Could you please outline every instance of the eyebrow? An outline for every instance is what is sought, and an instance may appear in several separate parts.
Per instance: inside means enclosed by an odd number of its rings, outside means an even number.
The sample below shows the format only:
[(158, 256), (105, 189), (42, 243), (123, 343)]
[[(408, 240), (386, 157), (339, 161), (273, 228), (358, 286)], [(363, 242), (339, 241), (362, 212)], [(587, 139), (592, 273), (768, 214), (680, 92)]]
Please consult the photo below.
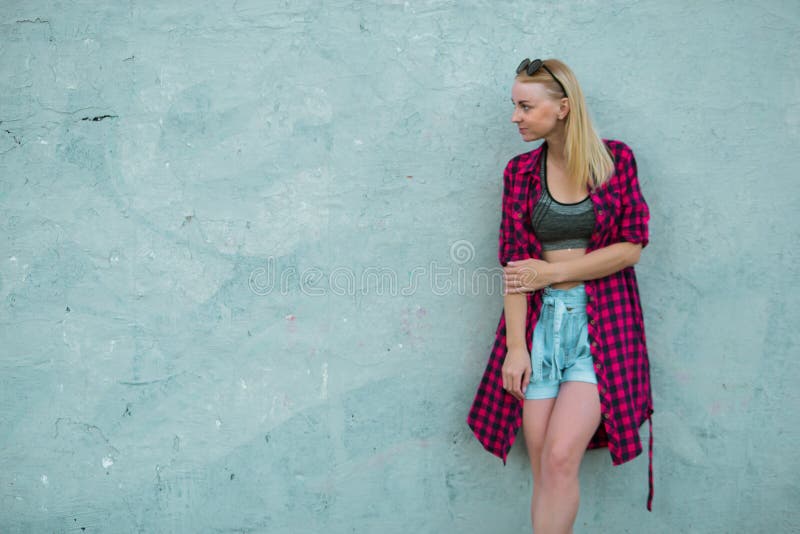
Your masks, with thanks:
[[(529, 101), (525, 100), (521, 100), (517, 103), (530, 103)], [(514, 103), (513, 97), (512, 99), (511, 97), (511, 102)]]

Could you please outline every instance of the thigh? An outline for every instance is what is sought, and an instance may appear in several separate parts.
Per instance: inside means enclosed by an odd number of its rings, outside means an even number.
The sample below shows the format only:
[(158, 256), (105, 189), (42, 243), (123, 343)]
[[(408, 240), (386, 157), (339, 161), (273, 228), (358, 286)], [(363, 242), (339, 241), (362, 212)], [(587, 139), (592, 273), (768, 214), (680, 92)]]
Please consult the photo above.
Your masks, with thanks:
[(549, 398), (533, 400), (525, 399), (523, 406), (523, 433), (528, 454), (534, 477), (535, 479), (539, 473), (540, 459), (551, 414), (556, 398)]
[(526, 399), (523, 405), (523, 432), (527, 446), (537, 446), (540, 448), (543, 443), (553, 408), (556, 401), (555, 397), (551, 398), (539, 399), (534, 400)]
[(579, 464), (591, 438), (595, 432), (601, 421), (600, 399), (596, 384), (573, 381), (568, 381), (561, 384), (558, 396), (551, 412), (546, 433), (544, 448), (550, 454), (556, 455), (560, 461), (571, 461)]

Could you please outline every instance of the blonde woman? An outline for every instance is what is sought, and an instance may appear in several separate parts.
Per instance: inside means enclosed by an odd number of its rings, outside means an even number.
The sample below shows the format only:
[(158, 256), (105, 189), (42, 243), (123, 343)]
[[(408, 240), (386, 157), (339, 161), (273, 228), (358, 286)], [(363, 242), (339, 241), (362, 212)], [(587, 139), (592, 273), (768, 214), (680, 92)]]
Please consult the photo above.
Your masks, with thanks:
[(544, 140), (537, 149), (513, 157), (505, 167), (498, 258), (504, 269), (504, 308), (496, 331), (494, 347), (466, 421), (485, 448), (505, 461), (521, 425), (533, 476), (531, 519), (535, 534), (570, 533), (579, 507), (579, 468), (586, 450), (607, 446), (614, 466), (636, 458), (643, 450), (638, 431), (646, 419), (650, 424), (647, 510), (651, 510), (653, 491), (652, 458), (652, 394), (644, 324), (634, 268), (649, 240), (649, 208), (641, 192), (633, 150), (620, 140), (601, 139), (594, 130), (579, 83), (570, 68), (558, 59), (525, 60), (518, 66), (510, 97), (514, 108), (511, 119), (525, 142)]

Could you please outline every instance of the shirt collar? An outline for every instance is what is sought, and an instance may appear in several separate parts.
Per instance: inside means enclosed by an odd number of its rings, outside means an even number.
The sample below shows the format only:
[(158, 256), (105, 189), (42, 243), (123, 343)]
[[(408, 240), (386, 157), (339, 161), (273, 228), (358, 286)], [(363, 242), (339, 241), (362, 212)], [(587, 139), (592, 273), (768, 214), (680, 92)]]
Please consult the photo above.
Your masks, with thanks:
[(535, 174), (543, 149), (547, 144), (546, 139), (540, 146), (534, 149), (527, 154), (530, 154), (529, 160), (525, 166), (524, 165), (523, 171), (526, 173)]

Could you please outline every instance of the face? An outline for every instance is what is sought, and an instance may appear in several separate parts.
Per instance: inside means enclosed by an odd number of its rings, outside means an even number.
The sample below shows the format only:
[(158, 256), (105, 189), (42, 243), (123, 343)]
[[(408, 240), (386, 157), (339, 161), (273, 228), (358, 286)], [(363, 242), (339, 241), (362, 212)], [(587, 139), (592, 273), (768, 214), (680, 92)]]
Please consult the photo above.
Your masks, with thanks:
[(560, 104), (566, 100), (553, 100), (540, 83), (524, 83), (516, 80), (512, 87), (512, 101), (514, 108), (511, 120), (517, 125), (524, 141), (533, 141), (544, 138), (564, 127), (563, 121), (558, 119), (564, 119), (568, 111), (568, 104)]

